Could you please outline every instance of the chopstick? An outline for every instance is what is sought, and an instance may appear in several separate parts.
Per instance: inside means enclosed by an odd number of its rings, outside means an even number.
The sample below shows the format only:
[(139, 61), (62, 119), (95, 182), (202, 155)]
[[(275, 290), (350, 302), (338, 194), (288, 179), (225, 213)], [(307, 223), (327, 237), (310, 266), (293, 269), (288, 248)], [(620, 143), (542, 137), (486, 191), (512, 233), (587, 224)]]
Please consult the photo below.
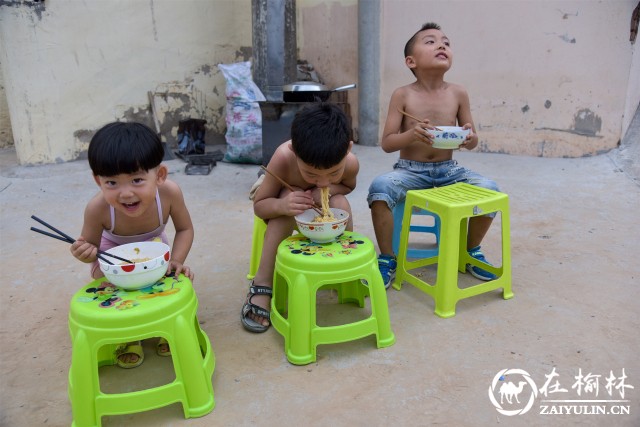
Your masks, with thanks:
[[(34, 215), (30, 217), (46, 227), (59, 234), (57, 235), (32, 227), (29, 229), (39, 233), (71, 244), (75, 242), (75, 239), (47, 223)], [(113, 258), (132, 264), (135, 263), (129, 260), (98, 249), (97, 257), (103, 261), (109, 264), (113, 265), (114, 264), (102, 256), (107, 256)]]
[(36, 228), (35, 227), (31, 227), (30, 230), (31, 230), (38, 233), (54, 238), (65, 242), (72, 243), (67, 239), (63, 237), (44, 231)]
[[(67, 238), (56, 235), (36, 228), (31, 226), (30, 230), (47, 236), (56, 239), (69, 243), (74, 243), (74, 240), (68, 240)], [(99, 253), (98, 252), (97, 257), (103, 261), (111, 265), (113, 265), (114, 264), (105, 258)]]
[[(399, 108), (397, 108), (398, 112), (399, 112), (404, 115), (415, 120), (419, 122), (424, 122), (424, 120), (418, 118), (406, 112)], [(438, 131), (442, 131), (439, 128), (434, 126), (434, 129)]]
[[(268, 170), (265, 166), (261, 165), (261, 169), (268, 173), (275, 178), (284, 186), (289, 190), (293, 192), (297, 191), (292, 187), (289, 184), (274, 173)], [(323, 214), (322, 210), (314, 203), (312, 207), (318, 214), (323, 215)]]

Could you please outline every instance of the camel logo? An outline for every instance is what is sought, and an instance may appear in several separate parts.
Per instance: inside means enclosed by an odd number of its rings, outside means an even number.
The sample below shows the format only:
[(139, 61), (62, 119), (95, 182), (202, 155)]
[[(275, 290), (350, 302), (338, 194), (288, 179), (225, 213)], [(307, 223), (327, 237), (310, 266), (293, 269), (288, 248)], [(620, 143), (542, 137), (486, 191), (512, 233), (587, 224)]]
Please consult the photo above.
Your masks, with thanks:
[[(533, 405), (538, 393), (538, 388), (527, 372), (521, 369), (504, 369), (496, 374), (488, 391), (489, 397), (498, 412), (504, 415), (509, 416), (524, 414), (530, 410)], [(521, 396), (524, 391), (524, 396), (529, 395), (528, 399)], [(499, 402), (496, 398), (496, 391), (499, 395)]]

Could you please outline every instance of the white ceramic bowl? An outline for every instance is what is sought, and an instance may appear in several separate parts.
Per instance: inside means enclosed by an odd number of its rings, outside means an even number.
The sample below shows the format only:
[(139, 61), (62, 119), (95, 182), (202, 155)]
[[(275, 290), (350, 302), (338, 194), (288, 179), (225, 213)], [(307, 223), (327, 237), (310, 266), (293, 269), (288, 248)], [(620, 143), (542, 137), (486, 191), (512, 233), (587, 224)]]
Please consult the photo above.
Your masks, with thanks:
[(313, 219), (319, 215), (315, 210), (310, 209), (295, 217), (299, 231), (305, 236), (314, 242), (319, 243), (326, 243), (334, 241), (340, 235), (344, 232), (349, 218), (349, 213), (343, 210), (335, 208), (330, 208), (337, 220), (330, 222), (313, 222)]
[(127, 290), (135, 290), (150, 286), (154, 284), (165, 275), (170, 257), (170, 247), (166, 244), (162, 242), (137, 242), (118, 246), (107, 251), (112, 254), (116, 255), (134, 262), (134, 264), (128, 264), (122, 261), (106, 256), (103, 257), (114, 263), (110, 265), (99, 259), (100, 267), (108, 281), (120, 288)]
[(470, 129), (463, 130), (461, 127), (453, 126), (437, 126), (441, 131), (433, 130), (428, 131), (434, 135), (433, 142), (434, 140), (433, 147), (443, 149), (457, 149), (464, 141), (467, 136), (470, 132)]

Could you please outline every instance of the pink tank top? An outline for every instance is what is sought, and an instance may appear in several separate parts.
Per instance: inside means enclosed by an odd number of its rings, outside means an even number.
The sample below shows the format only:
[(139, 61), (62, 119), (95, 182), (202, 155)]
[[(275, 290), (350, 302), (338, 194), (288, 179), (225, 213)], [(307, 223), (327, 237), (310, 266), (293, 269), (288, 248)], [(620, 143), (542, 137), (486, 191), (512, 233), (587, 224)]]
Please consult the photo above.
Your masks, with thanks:
[(162, 207), (158, 191), (156, 191), (156, 200), (159, 223), (160, 225), (155, 230), (142, 234), (127, 236), (117, 235), (113, 233), (115, 226), (115, 211), (112, 205), (110, 206), (111, 226), (111, 230), (103, 230), (103, 237), (119, 245), (130, 243), (142, 242), (143, 241), (148, 241), (156, 237), (160, 237), (164, 231), (165, 227), (163, 220)]

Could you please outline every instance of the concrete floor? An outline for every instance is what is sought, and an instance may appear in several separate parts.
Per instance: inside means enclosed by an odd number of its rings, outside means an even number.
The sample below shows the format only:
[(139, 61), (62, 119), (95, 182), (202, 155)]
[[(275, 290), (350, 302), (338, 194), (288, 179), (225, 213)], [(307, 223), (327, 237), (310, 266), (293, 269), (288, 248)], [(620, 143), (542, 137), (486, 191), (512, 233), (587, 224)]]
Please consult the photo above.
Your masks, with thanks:
[[(218, 362), (213, 377), (216, 408), (204, 418), (184, 420), (179, 404), (144, 413), (103, 418), (103, 425), (221, 426), (260, 425), (355, 425), (542, 426), (591, 425), (640, 426), (640, 285), (638, 215), (640, 192), (637, 177), (616, 167), (615, 153), (581, 159), (552, 159), (463, 152), (454, 154), (461, 164), (495, 179), (510, 197), (514, 299), (503, 300), (499, 291), (460, 301), (454, 318), (444, 319), (434, 316), (432, 299), (410, 285), (388, 292), (391, 321), (398, 342), (389, 348), (377, 349), (373, 337), (336, 345), (319, 346), (317, 363), (293, 367), (285, 358), (282, 338), (273, 328), (259, 336), (243, 331), (238, 316), (246, 292), (252, 227), (252, 207), (247, 194), (257, 175), (258, 166), (219, 163), (208, 176), (185, 176), (182, 160), (167, 161), (173, 177), (182, 187), (196, 227), (196, 239), (187, 263), (196, 271), (195, 287), (200, 300), (199, 319), (212, 344)], [(71, 257), (67, 245), (29, 231), (34, 213), (75, 237), (80, 231), (84, 204), (96, 190), (86, 161), (33, 167), (16, 166), (14, 151), (0, 151), (0, 260), (5, 276), (2, 287), (0, 332), (2, 336), (0, 426), (70, 426), (71, 412), (67, 396), (67, 376), (70, 360), (67, 314), (70, 296), (89, 279), (88, 268)], [(490, 392), (499, 402), (498, 385), (493, 386), (494, 377), (503, 369), (526, 370), (532, 382), (521, 396), (532, 396), (533, 388), (541, 389), (554, 368), (559, 376), (552, 379), (568, 392), (536, 396), (531, 409), (523, 415), (507, 416), (498, 412), (489, 398)], [(365, 194), (373, 176), (390, 169), (396, 157), (376, 147), (354, 147), (362, 165), (358, 187), (350, 197), (357, 231), (374, 238)], [(605, 403), (606, 411), (629, 408), (630, 415), (540, 415), (545, 399), (592, 400), (597, 397), (572, 387), (579, 372), (599, 375), (599, 399), (618, 399), (626, 402)], [(162, 379), (171, 367), (167, 359), (159, 360), (147, 342), (147, 361), (135, 371), (104, 368), (105, 386)], [(359, 315), (358, 308), (333, 305), (327, 297), (320, 302), (324, 318)], [(618, 389), (608, 394), (605, 379), (611, 373), (620, 378), (623, 368), (627, 378), (624, 399)], [(500, 235), (495, 226), (484, 241), (489, 260), (495, 259)], [(514, 372), (507, 379), (516, 383), (526, 377)]]

